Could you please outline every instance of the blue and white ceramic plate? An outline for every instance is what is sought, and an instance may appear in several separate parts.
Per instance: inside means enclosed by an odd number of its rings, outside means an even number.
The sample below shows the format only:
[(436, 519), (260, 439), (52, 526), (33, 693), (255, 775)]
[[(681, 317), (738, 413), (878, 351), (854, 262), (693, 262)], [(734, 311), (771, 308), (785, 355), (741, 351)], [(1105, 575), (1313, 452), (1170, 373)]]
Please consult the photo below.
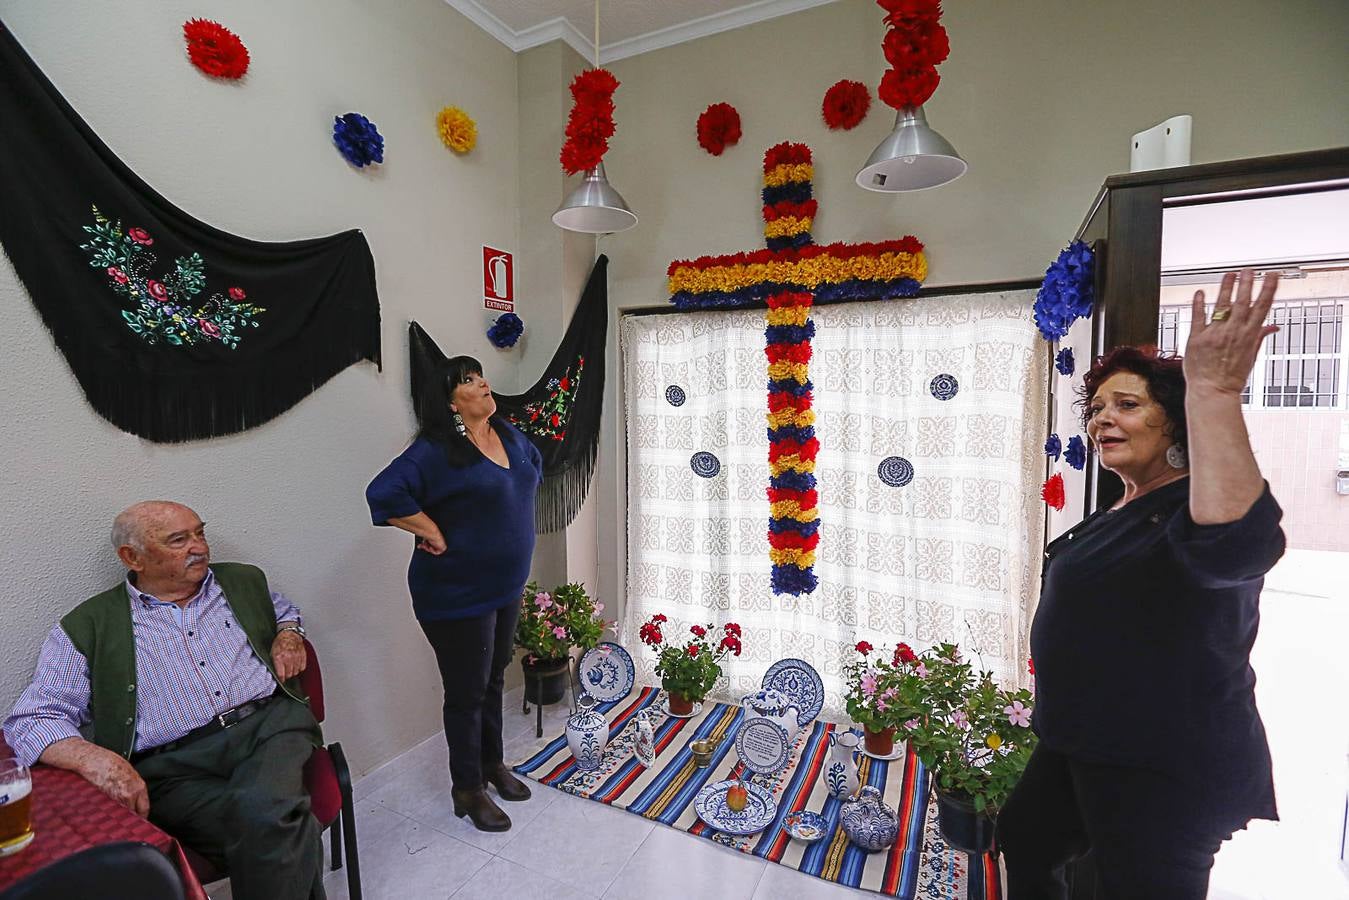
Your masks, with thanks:
[(828, 827), (828, 822), (826, 818), (818, 813), (806, 810), (786, 814), (783, 820), (784, 830), (794, 839), (807, 843), (813, 843), (826, 835)]
[[(721, 832), (736, 835), (746, 835), (758, 833), (773, 823), (777, 813), (777, 803), (767, 789), (751, 782), (738, 782), (734, 780), (727, 780), (705, 786), (695, 798), (694, 805), (698, 817), (709, 826)], [(745, 810), (738, 812), (731, 811), (726, 804), (727, 789), (738, 783), (743, 783), (749, 791)]]
[(786, 730), (775, 721), (762, 717), (753, 717), (746, 720), (737, 731), (735, 741), (736, 752), (746, 767), (757, 774), (773, 774), (784, 770), (790, 756), (790, 741)]
[(823, 682), (817, 671), (806, 661), (794, 658), (786, 658), (775, 663), (768, 669), (761, 683), (762, 688), (776, 690), (786, 695), (798, 709), (798, 725), (803, 727), (815, 719), (821, 712), (824, 700)]
[(578, 674), (582, 690), (600, 702), (608, 702), (622, 699), (630, 693), (635, 682), (635, 667), (629, 652), (614, 642), (602, 642), (582, 656), (578, 668)]

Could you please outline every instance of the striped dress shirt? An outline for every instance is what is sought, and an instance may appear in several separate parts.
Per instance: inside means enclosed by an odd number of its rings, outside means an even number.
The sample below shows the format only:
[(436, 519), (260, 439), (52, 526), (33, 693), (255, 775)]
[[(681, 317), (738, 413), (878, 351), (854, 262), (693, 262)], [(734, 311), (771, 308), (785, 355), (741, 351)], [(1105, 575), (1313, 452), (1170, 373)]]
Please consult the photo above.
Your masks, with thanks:
[[(174, 741), (232, 707), (272, 694), (277, 687), (268, 669), (253, 652), (216, 579), (209, 571), (199, 590), (183, 608), (137, 590), (128, 579), (126, 588), (131, 608), (136, 660), (137, 696), (135, 751)], [(7, 741), (23, 764), (32, 765), (51, 742), (81, 735), (80, 729), (91, 721), (89, 665), (59, 624), (55, 625), (41, 648), (33, 682), (25, 689), (3, 727)], [(299, 621), (299, 609), (280, 593), (272, 592), (271, 597), (277, 621)]]

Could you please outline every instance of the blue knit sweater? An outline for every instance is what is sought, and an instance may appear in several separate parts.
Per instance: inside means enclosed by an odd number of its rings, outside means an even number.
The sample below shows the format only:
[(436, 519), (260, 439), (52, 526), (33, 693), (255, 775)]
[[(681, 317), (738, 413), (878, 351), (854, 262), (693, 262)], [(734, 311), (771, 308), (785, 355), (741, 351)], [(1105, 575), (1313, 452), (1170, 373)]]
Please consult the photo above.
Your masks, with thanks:
[(447, 551), (439, 556), (415, 548), (407, 573), (415, 616), (420, 620), (439, 620), (471, 617), (498, 609), (518, 600), (527, 581), (535, 541), (534, 518), (536, 492), (543, 476), (540, 452), (516, 428), (502, 421), (493, 421), (508, 454), (509, 469), (481, 456), (466, 467), (451, 467), (442, 446), (420, 437), (370, 482), (365, 493), (374, 525), (388, 525), (388, 520), (424, 512), (439, 526), (447, 545)]

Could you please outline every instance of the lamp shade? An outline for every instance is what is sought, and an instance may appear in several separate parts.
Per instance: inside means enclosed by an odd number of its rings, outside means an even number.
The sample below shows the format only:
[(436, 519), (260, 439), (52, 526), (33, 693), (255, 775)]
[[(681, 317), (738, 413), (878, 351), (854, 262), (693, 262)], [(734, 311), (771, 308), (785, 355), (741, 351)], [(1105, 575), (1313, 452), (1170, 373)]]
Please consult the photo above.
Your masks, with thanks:
[(904, 107), (898, 111), (893, 131), (876, 147), (856, 177), (857, 184), (865, 189), (881, 192), (899, 192), (924, 190), (951, 182), (965, 173), (969, 167), (948, 141), (928, 125), (923, 107)]
[(624, 231), (636, 225), (639, 219), (630, 209), (619, 193), (608, 181), (602, 162), (586, 172), (582, 183), (569, 193), (552, 217), (553, 223), (564, 229), (579, 232), (601, 234)]

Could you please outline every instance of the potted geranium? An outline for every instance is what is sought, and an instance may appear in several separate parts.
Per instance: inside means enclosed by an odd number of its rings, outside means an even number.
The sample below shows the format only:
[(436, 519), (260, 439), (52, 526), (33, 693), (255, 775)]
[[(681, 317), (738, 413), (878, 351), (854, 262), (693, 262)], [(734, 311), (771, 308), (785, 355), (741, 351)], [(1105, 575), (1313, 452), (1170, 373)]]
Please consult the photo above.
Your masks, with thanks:
[(522, 659), (526, 700), (543, 705), (559, 702), (566, 693), (570, 669), (571, 648), (576, 647), (583, 652), (597, 646), (606, 624), (600, 617), (605, 605), (593, 601), (580, 583), (569, 583), (556, 587), (552, 592), (542, 591), (537, 583), (531, 582), (525, 588), (520, 616), (515, 635), (515, 645), (527, 651)]
[(932, 772), (941, 832), (952, 846), (970, 852), (984, 852), (991, 846), (994, 819), (1024, 771), (1037, 739), (1030, 727), (1032, 696), (1025, 689), (1011, 690), (998, 686), (989, 672), (976, 672), (954, 644), (941, 644), (907, 664), (911, 669), (923, 668), (921, 711), (903, 726), (910, 748)]
[(907, 664), (916, 657), (907, 644), (900, 644), (888, 659), (882, 654), (873, 657), (874, 646), (865, 640), (856, 645), (857, 659), (844, 665), (843, 670), (848, 689), (845, 698), (846, 709), (851, 719), (863, 728), (865, 746), (868, 753), (883, 757), (892, 755), (895, 735), (900, 725), (914, 718), (921, 710), (921, 678), (923, 670)]
[(728, 623), (718, 632), (713, 625), (692, 625), (689, 630), (692, 637), (683, 643), (666, 643), (662, 627), (668, 620), (664, 614), (657, 614), (639, 628), (640, 639), (659, 654), (655, 670), (668, 697), (670, 714), (686, 716), (692, 713), (693, 705), (706, 697), (721, 674), (720, 661), (728, 654), (741, 655), (741, 627), (734, 623)]

